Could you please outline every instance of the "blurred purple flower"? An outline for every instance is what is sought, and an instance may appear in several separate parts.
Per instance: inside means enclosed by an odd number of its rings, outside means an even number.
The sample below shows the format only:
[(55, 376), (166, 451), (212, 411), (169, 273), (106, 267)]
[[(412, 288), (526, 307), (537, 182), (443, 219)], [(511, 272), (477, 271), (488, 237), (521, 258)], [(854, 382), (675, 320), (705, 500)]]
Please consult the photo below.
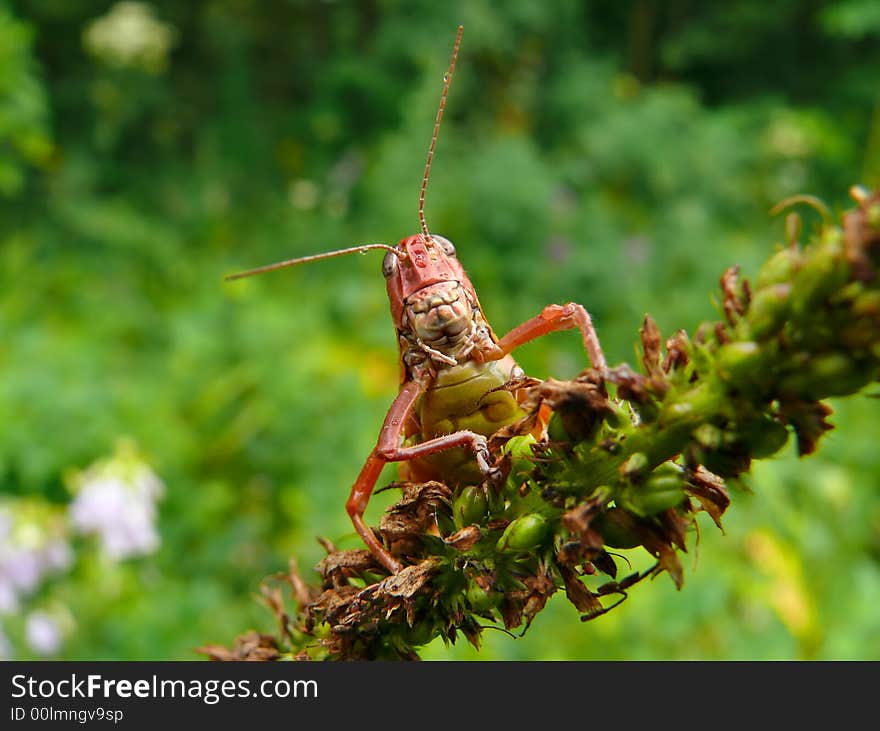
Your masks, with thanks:
[(44, 657), (54, 655), (61, 649), (63, 638), (61, 629), (55, 619), (45, 612), (35, 611), (27, 617), (25, 628), (25, 634), (28, 645), (36, 653)]

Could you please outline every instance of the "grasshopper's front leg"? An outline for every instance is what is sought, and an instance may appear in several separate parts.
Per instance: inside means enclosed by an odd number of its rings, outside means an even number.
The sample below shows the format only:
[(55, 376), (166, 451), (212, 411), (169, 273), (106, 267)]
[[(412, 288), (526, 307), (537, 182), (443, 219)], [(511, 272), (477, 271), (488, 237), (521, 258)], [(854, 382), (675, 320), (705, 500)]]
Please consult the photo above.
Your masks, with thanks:
[(602, 372), (606, 370), (607, 364), (590, 316), (582, 305), (571, 302), (564, 305), (551, 304), (545, 307), (541, 314), (526, 321), (513, 329), (501, 338), (493, 349), (485, 349), (478, 355), (484, 360), (498, 360), (509, 354), (518, 347), (548, 333), (576, 328), (580, 330), (585, 349), (590, 359), (592, 367)]
[(426, 384), (418, 380), (412, 380), (404, 385), (387, 413), (375, 448), (368, 458), (352, 488), (346, 505), (346, 509), (357, 532), (372, 552), (390, 572), (397, 573), (402, 567), (386, 550), (364, 522), (363, 517), (367, 504), (384, 465), (389, 462), (404, 461), (440, 452), (455, 447), (469, 447), (475, 454), (478, 466), (485, 477), (492, 477), (497, 470), (493, 465), (485, 436), (464, 429), (409, 446), (401, 445), (405, 425), (418, 399), (426, 389)]

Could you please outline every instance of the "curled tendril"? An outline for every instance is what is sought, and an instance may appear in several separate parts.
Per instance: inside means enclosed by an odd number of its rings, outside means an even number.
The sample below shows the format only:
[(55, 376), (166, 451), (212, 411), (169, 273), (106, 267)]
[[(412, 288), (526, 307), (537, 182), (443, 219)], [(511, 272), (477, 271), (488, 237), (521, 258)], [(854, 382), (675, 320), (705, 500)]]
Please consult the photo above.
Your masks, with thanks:
[(769, 215), (774, 216), (797, 204), (801, 204), (808, 205), (820, 214), (825, 225), (832, 225), (833, 221), (832, 213), (822, 200), (815, 196), (806, 194), (798, 194), (786, 198), (779, 202), (770, 209)]

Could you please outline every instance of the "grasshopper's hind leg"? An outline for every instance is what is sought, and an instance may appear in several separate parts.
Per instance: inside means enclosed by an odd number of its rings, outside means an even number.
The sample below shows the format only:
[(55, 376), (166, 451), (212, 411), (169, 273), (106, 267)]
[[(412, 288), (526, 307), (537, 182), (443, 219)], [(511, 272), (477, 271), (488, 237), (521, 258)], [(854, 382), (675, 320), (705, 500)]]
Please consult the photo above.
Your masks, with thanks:
[(410, 446), (401, 446), (404, 425), (425, 386), (416, 380), (405, 384), (390, 408), (383, 424), (376, 447), (368, 458), (353, 486), (346, 505), (346, 509), (356, 530), (371, 551), (390, 572), (397, 573), (402, 566), (390, 555), (364, 521), (363, 516), (370, 497), (384, 465), (389, 462), (406, 461), (457, 447), (469, 447), (474, 453), (481, 472), (487, 479), (496, 479), (498, 471), (494, 466), (485, 436), (464, 430), (441, 436)]

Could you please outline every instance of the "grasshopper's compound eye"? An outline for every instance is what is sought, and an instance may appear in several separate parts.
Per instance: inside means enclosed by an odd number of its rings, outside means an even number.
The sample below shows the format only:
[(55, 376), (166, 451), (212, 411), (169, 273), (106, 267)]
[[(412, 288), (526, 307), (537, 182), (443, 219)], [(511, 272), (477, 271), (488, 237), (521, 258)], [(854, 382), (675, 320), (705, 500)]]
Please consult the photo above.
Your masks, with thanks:
[(431, 237), (441, 248), (447, 256), (456, 257), (456, 250), (452, 242), (445, 238), (444, 237), (432, 234)]
[(393, 251), (388, 251), (383, 260), (382, 270), (385, 278), (389, 278), (395, 274), (398, 270), (398, 260), (399, 258), (397, 253)]

